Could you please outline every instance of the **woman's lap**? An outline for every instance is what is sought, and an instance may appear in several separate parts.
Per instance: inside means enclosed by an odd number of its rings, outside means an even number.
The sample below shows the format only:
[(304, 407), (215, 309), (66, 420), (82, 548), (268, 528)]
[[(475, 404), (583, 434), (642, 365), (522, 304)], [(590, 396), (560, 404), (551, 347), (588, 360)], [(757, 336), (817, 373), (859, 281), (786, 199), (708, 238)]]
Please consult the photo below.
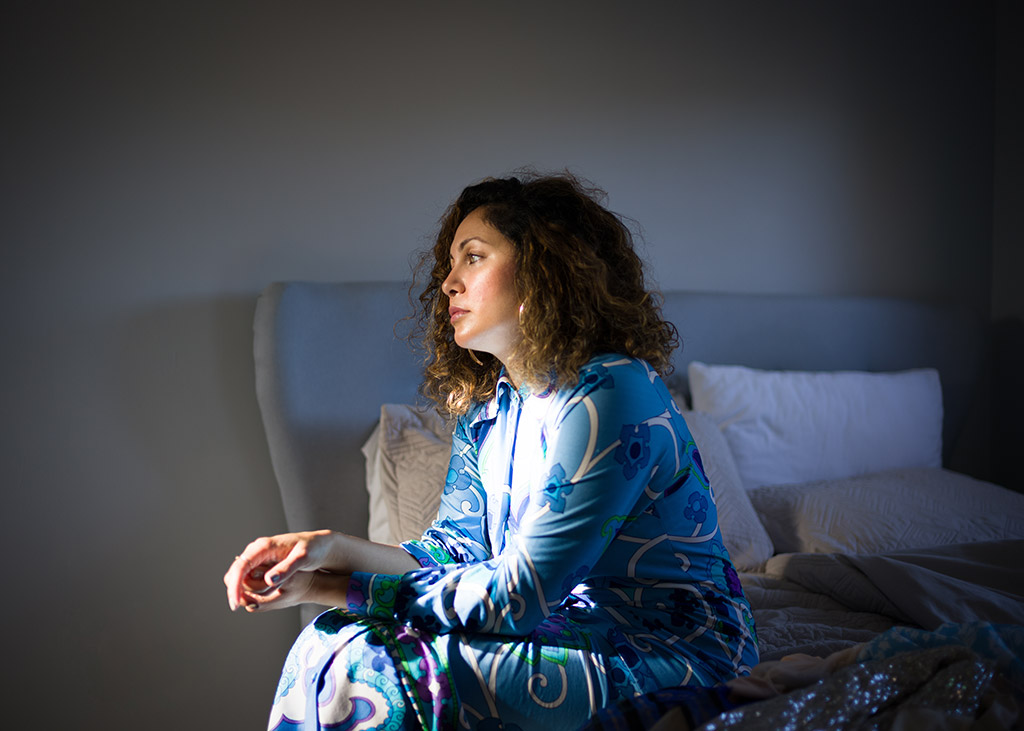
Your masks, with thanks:
[(353, 731), (452, 728), (491, 729), (577, 728), (598, 710), (620, 698), (655, 689), (637, 666), (630, 667), (603, 632), (585, 629), (555, 614), (531, 635), (523, 639), (459, 633), (439, 635), (380, 620), (356, 618), (340, 610), (328, 610), (301, 632), (286, 660), (270, 719), (270, 729), (339, 728)]
[(429, 642), (422, 642), (415, 632), (401, 625), (392, 625), (376, 620), (354, 620), (338, 610), (331, 610), (321, 615), (298, 636), (286, 660), (271, 713), (269, 729), (305, 729), (336, 728), (354, 731), (447, 728), (452, 724), (443, 715), (452, 716), (451, 689), (444, 663)]

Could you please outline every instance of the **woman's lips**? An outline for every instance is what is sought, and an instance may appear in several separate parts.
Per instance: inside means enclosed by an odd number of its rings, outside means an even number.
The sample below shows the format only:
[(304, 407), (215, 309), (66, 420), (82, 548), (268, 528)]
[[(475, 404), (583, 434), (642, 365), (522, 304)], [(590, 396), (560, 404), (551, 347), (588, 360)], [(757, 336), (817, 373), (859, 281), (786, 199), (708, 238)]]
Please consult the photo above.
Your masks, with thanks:
[(450, 307), (449, 310), (450, 320), (453, 322), (460, 318), (468, 311), (457, 307)]

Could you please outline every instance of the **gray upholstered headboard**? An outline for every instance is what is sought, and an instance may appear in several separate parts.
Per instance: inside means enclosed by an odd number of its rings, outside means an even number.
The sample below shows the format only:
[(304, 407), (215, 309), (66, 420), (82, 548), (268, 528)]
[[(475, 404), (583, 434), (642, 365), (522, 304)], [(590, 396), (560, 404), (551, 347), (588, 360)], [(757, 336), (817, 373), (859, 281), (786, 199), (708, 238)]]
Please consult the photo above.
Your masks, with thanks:
[[(360, 448), (374, 427), (382, 403), (416, 401), (421, 366), (418, 355), (396, 333), (395, 324), (412, 312), (406, 283), (325, 283), (291, 282), (271, 284), (258, 299), (254, 327), (257, 395), (290, 531), (326, 527), (366, 536), (367, 516), (364, 463)], [(986, 351), (985, 323), (962, 308), (891, 299), (665, 292), (664, 315), (677, 326), (684, 346), (674, 354), (676, 370), (668, 382), (687, 394), (686, 367), (691, 360), (768, 369), (892, 371), (921, 367), (938, 368), (942, 382), (945, 414), (944, 461), (947, 466), (971, 473), (974, 457), (958, 446), (971, 406), (983, 387)]]

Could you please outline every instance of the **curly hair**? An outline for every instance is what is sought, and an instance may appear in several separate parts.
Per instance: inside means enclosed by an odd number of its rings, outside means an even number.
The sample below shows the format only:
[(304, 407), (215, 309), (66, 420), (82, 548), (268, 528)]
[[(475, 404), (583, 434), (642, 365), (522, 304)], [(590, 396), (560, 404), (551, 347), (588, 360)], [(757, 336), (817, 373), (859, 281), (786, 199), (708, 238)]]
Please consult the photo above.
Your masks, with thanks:
[(412, 290), (425, 273), (427, 283), (418, 298), (421, 307), (416, 332), (427, 352), (422, 393), (452, 415), (464, 414), (474, 403), (487, 400), (494, 392), (503, 363), (482, 352), (477, 363), (468, 350), (456, 345), (448, 311), (448, 297), (442, 286), (451, 269), (450, 247), (458, 226), (473, 210), (482, 209), (484, 219), (513, 244), (515, 253), (514, 285), (522, 303), (521, 338), (512, 355), (530, 387), (538, 390), (575, 383), (581, 367), (597, 353), (619, 353), (643, 359), (664, 376), (671, 372), (670, 353), (679, 344), (676, 328), (661, 317), (661, 296), (646, 289), (642, 262), (634, 250), (632, 234), (621, 218), (604, 207), (605, 193), (571, 174), (541, 175), (529, 172), (506, 178), (489, 178), (466, 188), (444, 213), (433, 247), (422, 254)]

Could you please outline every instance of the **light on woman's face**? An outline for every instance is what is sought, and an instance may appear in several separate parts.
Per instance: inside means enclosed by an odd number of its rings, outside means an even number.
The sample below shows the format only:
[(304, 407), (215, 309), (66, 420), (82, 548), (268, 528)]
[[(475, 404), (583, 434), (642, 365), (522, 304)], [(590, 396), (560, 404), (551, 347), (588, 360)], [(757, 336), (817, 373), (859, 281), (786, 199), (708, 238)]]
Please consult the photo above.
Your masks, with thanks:
[(450, 247), (451, 271), (441, 287), (449, 298), (449, 311), (455, 342), (461, 347), (492, 354), (508, 366), (508, 359), (520, 336), (518, 316), (520, 303), (515, 291), (515, 253), (513, 244), (496, 229), (484, 220), (482, 208), (470, 213), (458, 227)]

